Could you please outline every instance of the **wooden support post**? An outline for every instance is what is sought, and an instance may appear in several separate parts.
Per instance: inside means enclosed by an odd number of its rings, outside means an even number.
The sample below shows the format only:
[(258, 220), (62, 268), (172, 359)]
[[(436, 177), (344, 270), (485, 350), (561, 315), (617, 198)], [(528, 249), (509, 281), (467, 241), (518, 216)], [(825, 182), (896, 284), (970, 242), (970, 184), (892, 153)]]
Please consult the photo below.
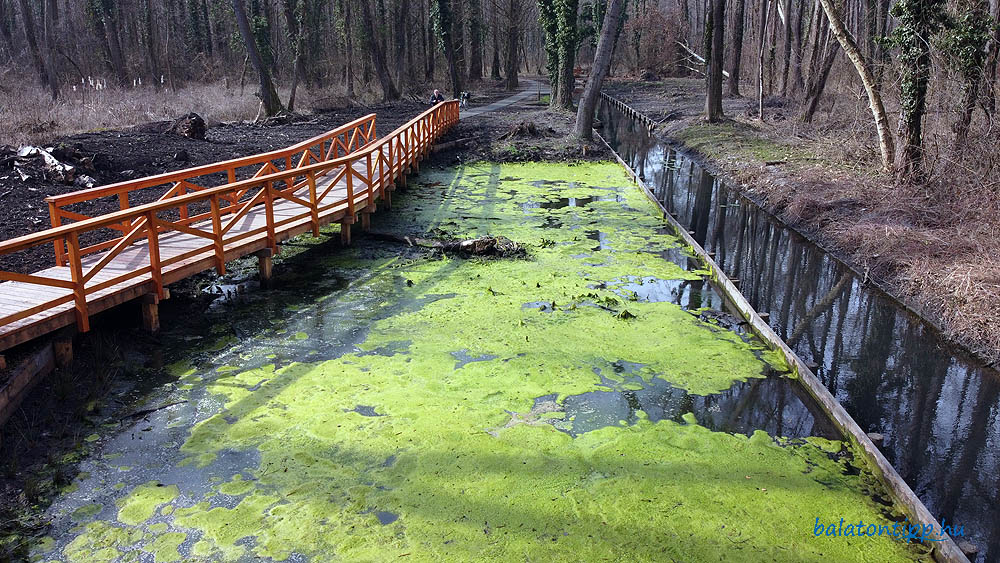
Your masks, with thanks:
[(391, 197), (392, 190), (385, 190), (383, 193), (383, 206), (385, 210), (391, 209), (391, 203), (392, 195)]
[(370, 217), (371, 213), (367, 211), (361, 212), (361, 227), (363, 232), (370, 232)]
[(253, 254), (258, 258), (258, 269), (260, 286), (269, 290), (272, 286), (273, 262), (273, 252), (269, 247)]
[(154, 294), (146, 294), (141, 299), (141, 322), (143, 330), (150, 333), (157, 333), (160, 329), (160, 324), (158, 310), (158, 305), (160, 300), (158, 295)]
[(5, 356), (1, 355), (0, 356), (0, 370), (3, 370), (7, 368), (7, 362)]
[(354, 223), (353, 218), (346, 218), (341, 221), (341, 241), (342, 245), (347, 246), (351, 245), (351, 225)]
[(66, 333), (62, 333), (54, 339), (52, 345), (53, 349), (54, 361), (56, 367), (62, 369), (71, 365), (73, 361), (73, 340), (72, 336)]

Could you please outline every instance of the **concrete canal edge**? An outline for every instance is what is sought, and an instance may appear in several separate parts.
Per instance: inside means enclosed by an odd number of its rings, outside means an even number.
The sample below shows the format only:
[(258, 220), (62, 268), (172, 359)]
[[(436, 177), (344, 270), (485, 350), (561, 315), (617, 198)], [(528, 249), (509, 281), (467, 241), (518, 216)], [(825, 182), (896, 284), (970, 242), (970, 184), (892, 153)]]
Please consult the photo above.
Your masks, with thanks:
[[(938, 533), (941, 540), (932, 542), (930, 546), (935, 560), (950, 563), (969, 563), (968, 559), (952, 538), (944, 533), (940, 524), (867, 435), (812, 371), (760, 316), (715, 261), (693, 237), (667, 210), (645, 183), (596, 130), (594, 132), (632, 179), (661, 211), (663, 216), (677, 236), (685, 242), (710, 273), (711, 281), (733, 310), (737, 311), (749, 324), (754, 334), (775, 350), (781, 353), (797, 378), (840, 431), (864, 457), (867, 464), (876, 476), (881, 477), (888, 486), (894, 502), (915, 525), (930, 526)], [(610, 101), (617, 106), (623, 103), (602, 93)], [(628, 108), (634, 116), (640, 114)]]

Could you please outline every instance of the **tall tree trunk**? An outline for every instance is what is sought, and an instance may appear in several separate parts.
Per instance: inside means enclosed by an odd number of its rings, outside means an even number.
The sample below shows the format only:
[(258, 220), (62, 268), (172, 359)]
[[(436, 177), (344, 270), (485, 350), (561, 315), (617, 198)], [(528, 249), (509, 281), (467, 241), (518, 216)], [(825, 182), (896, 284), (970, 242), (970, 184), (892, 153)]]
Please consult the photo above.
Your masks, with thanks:
[(454, 15), (452, 9), (454, 0), (437, 0), (437, 19), (435, 23), (446, 58), (454, 97), (458, 98), (462, 92), (461, 75), (458, 65), (454, 33), (455, 26), (453, 21)]
[(745, 9), (746, 0), (736, 0), (731, 29), (731, 47), (730, 66), (729, 95), (735, 97), (740, 97), (740, 77), (742, 62), (744, 29)]
[(573, 109), (573, 92), (575, 88), (574, 66), (578, 40), (577, 24), (579, 0), (557, 0), (555, 4), (558, 27), (557, 41), (559, 73), (559, 85), (557, 106), (564, 109)]
[(874, 119), (877, 131), (884, 171), (892, 173), (895, 157), (895, 147), (882, 99), (873, 74), (853, 38), (846, 30), (842, 21), (831, 0), (820, 0), (822, 6), (830, 23), (831, 29), (845, 53), (854, 65), (864, 85), (869, 101), (869, 107)]
[(806, 96), (806, 106), (800, 121), (806, 123), (811, 123), (819, 102), (825, 89), (826, 83), (838, 52), (838, 44), (829, 44), (827, 48), (826, 54), (819, 69), (815, 69), (810, 77), (810, 84)]
[(706, 120), (711, 123), (722, 121), (724, 117), (722, 103), (724, 50), (725, 10), (725, 0), (710, 0), (710, 13), (706, 17), (706, 36), (705, 40), (706, 54), (706, 83), (707, 88), (706, 103)]
[(354, 31), (352, 17), (351, 4), (352, 0), (340, 0), (341, 4), (341, 8), (344, 15), (345, 52), (346, 59), (345, 79), (347, 87), (347, 94), (350, 98), (355, 96), (355, 77), (353, 40), (354, 36)]
[(519, 85), (518, 80), (518, 45), (520, 14), (520, 0), (508, 0), (508, 15), (506, 45), (505, 70), (505, 85), (507, 90), (512, 91), (517, 89)]
[[(998, 69), (998, 65), (1000, 65), (1000, 25), (995, 26), (988, 53), (985, 69), (982, 104), (985, 112), (989, 120), (993, 122), (996, 110), (996, 93)], [(994, 2), (994, 12), (992, 18), (994, 22), (1000, 22), (1000, 0)]]
[(481, 5), (479, 0), (468, 0), (468, 16), (469, 52), (468, 78), (470, 82), (473, 81), (481, 80), (483, 76), (483, 48), (482, 11)]
[(365, 40), (375, 71), (383, 92), (383, 100), (388, 101), (399, 99), (399, 93), (394, 84), (387, 65), (385, 53), (382, 49), (382, 45), (377, 36), (371, 6), (369, 0), (362, 0), (361, 7), (362, 23), (364, 27)]
[(43, 86), (50, 85), (48, 72), (36, 38), (34, 18), (31, 7), (27, 0), (19, 0), (22, 25), (29, 51), (37, 73)]
[(804, 82), (802, 70), (803, 48), (803, 37), (802, 28), (804, 21), (804, 16), (807, 6), (807, 2), (795, 2), (795, 22), (793, 26), (792, 76), (791, 79), (791, 92), (794, 93), (802, 90)]
[(259, 95), (266, 115), (270, 117), (282, 111), (282, 105), (275, 88), (269, 71), (259, 52), (254, 35), (251, 30), (243, 0), (232, 0), (237, 26), (241, 35), (250, 60), (258, 74), (260, 85)]
[[(428, 82), (432, 82), (434, 80), (436, 56), (437, 50), (433, 24), (429, 24), (427, 27), (427, 35), (428, 47), (425, 73), (425, 77)], [(428, 8), (427, 13), (429, 14), (433, 5), (436, 0), (428, 0)]]
[(546, 56), (546, 69), (550, 84), (550, 107), (554, 108), (558, 107), (558, 94), (560, 78), (558, 38), (559, 28), (556, 6), (554, 0), (537, 0), (540, 23), (544, 34), (544, 48)]
[(115, 76), (119, 86), (123, 86), (127, 83), (128, 77), (125, 58), (120, 40), (117, 7), (112, 3), (102, 3), (101, 17), (109, 54), (111, 58), (111, 69)]
[(14, 57), (14, 43), (10, 23), (13, 22), (13, 15), (8, 10), (7, 4), (6, 0), (0, 0), (0, 40), (2, 40), (3, 53), (10, 59)]
[(491, 71), (490, 78), (495, 81), (499, 81), (502, 78), (500, 70), (501, 64), (499, 42), (500, 44), (499, 22), (495, 11), (494, 10), (492, 25), (492, 52)]
[(145, 0), (144, 7), (145, 26), (144, 35), (147, 64), (152, 82), (155, 88), (159, 90), (161, 86), (161, 73), (159, 65), (159, 56), (156, 49), (156, 35), (155, 30), (153, 0)]
[(409, 0), (398, 0), (395, 4), (395, 19), (394, 23), (395, 29), (394, 37), (395, 59), (396, 66), (395, 69), (396, 81), (400, 90), (402, 90), (405, 80), (406, 63), (405, 59), (407, 47), (407, 19), (409, 7)]
[(45, 63), (48, 88), (53, 101), (58, 99), (59, 94), (58, 73), (55, 54), (56, 52), (56, 40), (57, 4), (56, 0), (45, 0), (44, 13), (43, 34), (45, 46), (45, 55), (46, 59)]
[(926, 109), (927, 93), (932, 63), (930, 49), (931, 39), (940, 26), (945, 0), (905, 0), (897, 4), (899, 25), (897, 29), (902, 40), (899, 64), (901, 92), (901, 115), (899, 123), (899, 135), (901, 146), (896, 170), (900, 181), (921, 181), (923, 177), (923, 120)]
[(758, 117), (763, 121), (764, 78), (765, 60), (765, 54), (768, 20), (772, 0), (766, 0), (766, 3), (762, 0), (763, 8), (761, 14), (759, 31), (758, 70)]
[(784, 9), (783, 50), (783, 54), (781, 76), (781, 87), (780, 89), (782, 96), (787, 96), (789, 89), (788, 85), (791, 68), (792, 44), (792, 36), (793, 24), (792, 13), (793, 5), (792, 0), (785, 0)]
[(305, 78), (305, 42), (304, 31), (299, 24), (298, 18), (296, 12), (295, 0), (283, 0), (283, 12), (286, 22), (288, 35), (292, 43), (293, 53), (293, 74), (290, 93), (287, 107), (289, 111), (294, 111), (296, 95), (298, 86), (300, 80)]
[(603, 82), (609, 71), (622, 13), (624, 9), (625, 0), (609, 0), (608, 10), (603, 22), (592, 68), (579, 104), (574, 131), (575, 135), (583, 139), (590, 139), (592, 135), (594, 113)]

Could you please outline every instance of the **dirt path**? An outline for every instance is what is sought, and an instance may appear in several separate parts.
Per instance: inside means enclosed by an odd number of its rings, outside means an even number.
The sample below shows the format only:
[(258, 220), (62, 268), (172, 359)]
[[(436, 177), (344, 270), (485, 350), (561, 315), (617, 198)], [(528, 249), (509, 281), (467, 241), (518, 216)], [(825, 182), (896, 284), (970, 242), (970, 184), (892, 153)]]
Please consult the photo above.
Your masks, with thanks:
[(528, 99), (533, 95), (540, 96), (544, 93), (543, 88), (548, 89), (536, 80), (526, 79), (521, 81), (521, 90), (515, 94), (508, 97), (485, 106), (465, 109), (460, 112), (460, 119), (465, 119), (482, 115), (486, 113), (494, 112), (514, 105)]

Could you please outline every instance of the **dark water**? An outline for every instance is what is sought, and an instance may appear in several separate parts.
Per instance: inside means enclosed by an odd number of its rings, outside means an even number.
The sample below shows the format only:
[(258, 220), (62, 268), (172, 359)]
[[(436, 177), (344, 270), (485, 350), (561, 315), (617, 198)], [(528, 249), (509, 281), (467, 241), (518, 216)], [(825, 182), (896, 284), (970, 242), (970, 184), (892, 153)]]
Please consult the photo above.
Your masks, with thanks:
[(770, 325), (808, 363), (816, 364), (814, 371), (865, 431), (885, 434), (883, 453), (935, 516), (961, 526), (980, 550), (978, 561), (1000, 561), (1000, 376), (943, 341), (934, 329), (910, 315), (882, 293), (864, 284), (852, 271), (739, 195), (684, 155), (651, 137), (644, 126), (605, 106), (600, 109), (604, 136), (616, 151), (640, 175), (667, 209), (687, 228), (730, 276), (741, 279), (741, 290), (757, 311), (770, 313)]
[[(692, 413), (699, 424), (715, 431), (752, 435), (756, 430), (763, 430), (771, 435), (794, 439), (815, 436), (838, 440), (840, 434), (803, 388), (787, 378), (775, 376), (738, 382), (721, 393), (706, 395), (692, 395), (658, 377), (647, 379), (635, 375), (625, 377), (622, 382), (604, 377), (600, 389), (566, 397), (558, 410), (565, 413), (563, 417), (546, 419), (558, 429), (574, 437), (603, 427), (637, 423), (641, 412), (652, 422), (667, 420), (684, 423), (683, 414)], [(540, 403), (557, 400), (555, 394), (536, 398), (536, 408)]]

